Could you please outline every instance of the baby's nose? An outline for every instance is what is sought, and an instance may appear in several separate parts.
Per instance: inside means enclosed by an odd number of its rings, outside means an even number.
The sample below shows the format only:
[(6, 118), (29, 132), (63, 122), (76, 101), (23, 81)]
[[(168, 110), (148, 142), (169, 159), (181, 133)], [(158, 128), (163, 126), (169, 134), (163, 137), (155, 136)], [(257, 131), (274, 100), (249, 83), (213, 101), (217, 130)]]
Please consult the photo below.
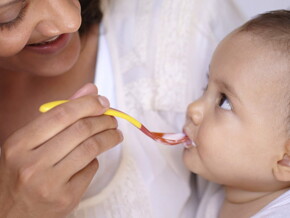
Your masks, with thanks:
[(203, 119), (203, 113), (204, 107), (203, 103), (202, 98), (200, 98), (189, 105), (187, 111), (187, 115), (192, 121), (196, 126), (200, 125)]

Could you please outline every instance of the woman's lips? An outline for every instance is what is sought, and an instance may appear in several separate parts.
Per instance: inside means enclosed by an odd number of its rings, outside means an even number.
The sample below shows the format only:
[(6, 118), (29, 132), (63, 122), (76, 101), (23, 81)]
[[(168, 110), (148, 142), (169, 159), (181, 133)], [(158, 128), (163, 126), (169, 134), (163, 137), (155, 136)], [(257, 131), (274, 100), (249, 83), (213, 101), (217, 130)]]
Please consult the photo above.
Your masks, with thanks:
[(25, 46), (25, 49), (41, 54), (53, 54), (57, 53), (67, 46), (72, 37), (72, 34), (70, 33), (68, 34), (63, 34), (52, 38), (46, 41), (45, 41), (38, 43), (33, 44), (29, 44)]

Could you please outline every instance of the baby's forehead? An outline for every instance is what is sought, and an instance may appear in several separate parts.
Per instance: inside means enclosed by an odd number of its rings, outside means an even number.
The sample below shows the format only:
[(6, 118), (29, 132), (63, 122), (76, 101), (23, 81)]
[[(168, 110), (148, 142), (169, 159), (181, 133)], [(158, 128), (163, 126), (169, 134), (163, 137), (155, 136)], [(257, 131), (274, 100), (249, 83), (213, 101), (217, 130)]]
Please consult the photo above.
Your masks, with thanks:
[[(249, 49), (256, 54), (254, 56), (260, 56), (260, 59), (264, 60), (266, 67), (267, 65), (271, 66), (267, 72), (265, 70), (265, 76), (271, 74), (271, 70), (275, 79), (280, 77), (284, 79), (290, 79), (290, 45), (286, 45), (278, 40), (274, 40), (270, 38), (266, 38), (261, 35), (251, 32), (241, 31), (238, 29), (230, 34), (229, 35), (229, 39), (235, 42), (245, 49)], [(277, 66), (275, 67), (272, 68), (272, 66)]]
[(252, 32), (240, 31), (240, 29), (236, 29), (236, 30), (227, 35), (222, 41), (221, 44), (224, 43), (224, 44), (229, 43), (233, 46), (241, 46), (243, 50), (244, 49), (254, 48), (256, 50), (262, 53), (262, 54), (266, 52), (275, 52), (282, 53), (282, 51), (277, 44), (270, 40), (268, 40), (263, 37)]
[(248, 87), (258, 92), (262, 90), (266, 92), (272, 90), (272, 94), (279, 95), (286, 92), (289, 92), (290, 64), (290, 56), (281, 51), (280, 48), (275, 48), (273, 45), (265, 43), (264, 39), (256, 35), (249, 32), (243, 32), (236, 30), (227, 36), (219, 45), (213, 57), (210, 69), (212, 76), (219, 79), (217, 80), (224, 80), (228, 83), (232, 83), (238, 86)]
[[(285, 68), (285, 70), (289, 69), (290, 65), (290, 45), (289, 45), (289, 50), (285, 49), (285, 45), (280, 43), (275, 40), (269, 40), (264, 38), (260, 35), (251, 32), (241, 31), (237, 29), (224, 38), (221, 42), (217, 48), (217, 51), (222, 49), (221, 53), (230, 52), (233, 58), (240, 56), (240, 58), (245, 58), (249, 57), (249, 64), (251, 59), (254, 60), (264, 61), (266, 65), (274, 65), (279, 62), (279, 68)], [(252, 63), (254, 67), (255, 66), (255, 62)]]

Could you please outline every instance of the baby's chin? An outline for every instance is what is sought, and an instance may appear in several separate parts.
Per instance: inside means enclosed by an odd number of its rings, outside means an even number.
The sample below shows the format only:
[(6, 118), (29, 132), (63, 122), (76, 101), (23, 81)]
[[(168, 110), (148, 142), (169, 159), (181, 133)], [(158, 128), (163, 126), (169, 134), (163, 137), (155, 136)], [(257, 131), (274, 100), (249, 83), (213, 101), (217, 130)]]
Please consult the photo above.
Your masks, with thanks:
[(184, 151), (183, 152), (183, 161), (185, 165), (191, 172), (196, 173), (200, 173), (200, 169), (199, 171), (200, 166), (200, 162), (197, 151), (195, 146), (190, 145), (189, 147), (185, 147)]

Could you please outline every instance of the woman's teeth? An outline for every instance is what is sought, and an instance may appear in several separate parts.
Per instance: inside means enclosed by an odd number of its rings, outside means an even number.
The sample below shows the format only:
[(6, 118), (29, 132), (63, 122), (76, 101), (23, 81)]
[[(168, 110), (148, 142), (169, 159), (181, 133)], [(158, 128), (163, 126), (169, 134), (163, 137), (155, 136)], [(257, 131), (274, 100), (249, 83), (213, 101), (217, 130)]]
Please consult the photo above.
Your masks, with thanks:
[(60, 35), (56, 36), (46, 41), (45, 43), (50, 42), (56, 40), (59, 36)]
[(48, 44), (58, 39), (60, 35), (58, 35), (45, 41), (39, 43), (29, 44), (29, 46), (39, 46)]

